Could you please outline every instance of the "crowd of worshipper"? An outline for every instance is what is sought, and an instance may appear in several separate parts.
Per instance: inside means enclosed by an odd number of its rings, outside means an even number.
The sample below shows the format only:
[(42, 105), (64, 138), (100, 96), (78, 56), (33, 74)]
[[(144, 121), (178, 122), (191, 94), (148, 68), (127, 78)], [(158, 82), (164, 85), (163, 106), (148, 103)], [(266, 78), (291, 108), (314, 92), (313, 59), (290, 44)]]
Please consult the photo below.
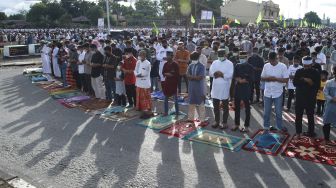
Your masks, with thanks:
[[(234, 104), (234, 126), (229, 128), (233, 131), (249, 132), (251, 109), (251, 105), (263, 106), (264, 132), (275, 131), (289, 131), (283, 124), (282, 114), (283, 110), (295, 113), (296, 137), (304, 136), (316, 137), (314, 114), (323, 117), (323, 131), (326, 144), (333, 145), (329, 138), (331, 125), (336, 123), (336, 67), (336, 31), (332, 29), (305, 29), (297, 28), (285, 29), (251, 30), (247, 28), (225, 31), (194, 31), (184, 35), (178, 32), (161, 32), (157, 35), (148, 31), (134, 31), (134, 37), (116, 41), (108, 34), (101, 36), (93, 35), (76, 38), (72, 35), (54, 40), (43, 38), (42, 45), (42, 61), (44, 73), (48, 75), (48, 79), (61, 79), (64, 87), (68, 87), (66, 70), (71, 70), (71, 75), (76, 82), (72, 86), (90, 95), (103, 100), (109, 100), (114, 105), (124, 106), (144, 112), (144, 117), (150, 117), (152, 109), (151, 92), (162, 91), (164, 95), (163, 117), (169, 114), (169, 98), (172, 98), (175, 105), (175, 115), (179, 116), (178, 94), (183, 93), (188, 93), (188, 120), (194, 120), (207, 121), (205, 110), (205, 99), (212, 100), (215, 121), (212, 127), (216, 129), (228, 129), (229, 103)], [(308, 120), (308, 130), (303, 133), (302, 124), (304, 111)], [(275, 106), (275, 126), (271, 126), (270, 122), (273, 105)], [(245, 109), (245, 118), (244, 125), (240, 125), (241, 109)]]

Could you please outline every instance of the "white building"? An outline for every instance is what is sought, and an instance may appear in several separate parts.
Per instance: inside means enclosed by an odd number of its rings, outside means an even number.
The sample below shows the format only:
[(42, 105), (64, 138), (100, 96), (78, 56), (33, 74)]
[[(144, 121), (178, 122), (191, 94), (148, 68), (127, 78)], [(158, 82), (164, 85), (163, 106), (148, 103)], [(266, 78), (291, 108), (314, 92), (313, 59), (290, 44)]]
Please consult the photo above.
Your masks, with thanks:
[(254, 23), (258, 16), (260, 11), (262, 13), (263, 21), (273, 22), (273, 21), (278, 19), (280, 10), (279, 5), (270, 0), (271, 1), (264, 1), (263, 0), (261, 4), (254, 2), (253, 2), (246, 0), (226, 0), (221, 8), (221, 16), (234, 19), (238, 19), (242, 24), (246, 24), (251, 22)]

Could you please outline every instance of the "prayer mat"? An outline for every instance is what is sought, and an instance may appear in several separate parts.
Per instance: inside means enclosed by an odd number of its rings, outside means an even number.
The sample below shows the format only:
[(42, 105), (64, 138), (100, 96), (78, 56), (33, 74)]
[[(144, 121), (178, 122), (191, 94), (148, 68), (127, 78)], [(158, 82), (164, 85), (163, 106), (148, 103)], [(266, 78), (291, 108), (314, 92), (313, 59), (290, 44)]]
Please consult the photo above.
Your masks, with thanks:
[(80, 92), (77, 90), (76, 90), (69, 88), (63, 88), (61, 89), (57, 89), (55, 92), (55, 90), (51, 92), (48, 93), (51, 95), (55, 95), (69, 93), (78, 92), (76, 91)]
[(117, 122), (124, 121), (128, 121), (136, 118), (139, 117), (140, 113), (139, 111), (133, 110), (127, 110), (127, 111), (119, 113), (104, 114), (104, 113), (100, 116), (101, 118), (106, 119), (113, 121), (119, 121)]
[(111, 102), (105, 100), (93, 99), (88, 99), (90, 100), (83, 101), (79, 103), (79, 108), (87, 112), (88, 111), (92, 111), (96, 110), (103, 109), (105, 110), (110, 104)]
[(74, 108), (78, 105), (77, 104), (73, 102), (69, 102), (65, 99), (58, 99), (57, 102), (64, 106), (68, 108)]
[[(336, 166), (336, 148), (335, 146), (331, 146), (323, 145), (322, 144), (323, 139), (306, 137), (307, 136), (302, 136), (299, 138), (293, 137), (291, 141), (288, 144), (282, 155), (285, 156), (293, 158), (298, 158), (298, 159), (311, 161), (317, 163), (328, 164), (326, 165)], [(336, 140), (332, 142), (336, 143)]]
[(241, 149), (242, 145), (249, 141), (249, 139), (234, 136), (217, 132), (202, 129), (199, 130), (194, 132), (188, 135), (183, 139), (188, 140), (195, 142), (211, 145), (212, 146), (224, 148), (233, 151), (238, 151)]
[(111, 105), (107, 108), (106, 108), (102, 114), (103, 115), (107, 116), (117, 113), (123, 113), (127, 111), (127, 108), (122, 106), (111, 106)]
[(32, 83), (35, 83), (43, 81), (48, 81), (48, 79), (42, 75), (38, 75), (36, 76), (32, 76), (31, 79)]
[(78, 91), (74, 91), (76, 92), (65, 93), (53, 95), (50, 96), (54, 99), (64, 99), (73, 97), (78, 96), (84, 95), (80, 92)]
[(43, 71), (43, 69), (41, 68), (27, 68), (23, 70), (23, 74), (29, 74), (42, 73)]
[(209, 123), (210, 122), (205, 122), (195, 121), (185, 120), (187, 121), (183, 121), (177, 122), (173, 124), (169, 127), (165, 129), (160, 131), (160, 133), (169, 135), (170, 136), (178, 137), (179, 138), (183, 138), (187, 135), (196, 130), (204, 127), (208, 125)]
[[(287, 122), (294, 123), (295, 121), (295, 117), (296, 119), (295, 113), (287, 112), (284, 111), (282, 116), (284, 120), (286, 120)], [(315, 124), (318, 125), (323, 125), (323, 118), (315, 115)], [(304, 113), (303, 118), (303, 123), (308, 124), (308, 120), (306, 115)]]
[(152, 92), (151, 94), (151, 98), (155, 99), (164, 100), (164, 95), (162, 91), (155, 91), (157, 92)]
[(63, 86), (56, 82), (51, 82), (53, 83), (38, 83), (35, 85), (41, 88), (48, 91), (55, 89), (63, 88)]
[(276, 156), (280, 152), (290, 135), (287, 133), (285, 133), (277, 131), (271, 131), (266, 134), (263, 134), (264, 129), (260, 129), (252, 136), (252, 140), (246, 144), (242, 147), (245, 150), (254, 152), (253, 151), (265, 154), (270, 155)]
[(91, 98), (88, 96), (83, 95), (81, 96), (77, 96), (65, 99), (64, 98), (65, 102), (72, 103), (76, 103), (88, 100)]
[(177, 117), (177, 120), (175, 115), (171, 115), (163, 116), (161, 115), (150, 118), (142, 121), (137, 124), (155, 130), (161, 130), (176, 122), (181, 120), (185, 118), (185, 115), (182, 114)]

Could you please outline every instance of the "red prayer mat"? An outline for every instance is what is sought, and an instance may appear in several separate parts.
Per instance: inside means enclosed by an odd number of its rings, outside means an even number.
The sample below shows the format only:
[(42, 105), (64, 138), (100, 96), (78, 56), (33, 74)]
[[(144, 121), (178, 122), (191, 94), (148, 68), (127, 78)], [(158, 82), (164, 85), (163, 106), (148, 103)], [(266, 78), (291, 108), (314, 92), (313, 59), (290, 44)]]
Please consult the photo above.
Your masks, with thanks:
[(83, 101), (79, 103), (77, 107), (81, 109), (82, 110), (87, 112), (96, 110), (103, 109), (107, 108), (110, 104), (111, 102), (104, 100), (95, 99), (91, 99), (89, 100)]
[[(294, 137), (292, 139), (288, 144), (282, 155), (289, 157), (296, 158), (304, 160), (312, 161), (312, 162), (325, 164), (333, 166), (336, 166), (336, 147), (334, 146), (322, 145), (322, 143), (323, 139), (306, 137), (307, 136), (302, 136), (298, 139)], [(335, 141), (332, 142), (336, 143)]]
[(185, 120), (187, 121), (179, 121), (175, 123), (174, 123), (169, 127), (160, 131), (160, 133), (165, 134), (172, 136), (178, 137), (179, 138), (183, 138), (190, 133), (200, 128), (207, 126), (210, 123), (206, 122), (195, 121), (191, 121)]

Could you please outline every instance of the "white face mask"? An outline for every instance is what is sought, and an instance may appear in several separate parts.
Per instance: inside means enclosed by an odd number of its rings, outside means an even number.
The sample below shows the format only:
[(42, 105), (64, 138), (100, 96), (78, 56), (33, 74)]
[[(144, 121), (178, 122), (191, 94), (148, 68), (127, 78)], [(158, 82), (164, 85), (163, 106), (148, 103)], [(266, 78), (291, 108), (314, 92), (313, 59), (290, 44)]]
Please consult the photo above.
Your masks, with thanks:
[(240, 59), (240, 63), (245, 63), (247, 61), (244, 59)]
[(231, 55), (235, 56), (238, 56), (238, 53), (234, 53)]
[(198, 60), (193, 60), (192, 59), (191, 64), (197, 64), (198, 62)]
[(227, 59), (224, 57), (218, 57), (218, 60), (221, 61), (225, 61)]
[(120, 70), (121, 68), (121, 66), (117, 66), (117, 70)]

